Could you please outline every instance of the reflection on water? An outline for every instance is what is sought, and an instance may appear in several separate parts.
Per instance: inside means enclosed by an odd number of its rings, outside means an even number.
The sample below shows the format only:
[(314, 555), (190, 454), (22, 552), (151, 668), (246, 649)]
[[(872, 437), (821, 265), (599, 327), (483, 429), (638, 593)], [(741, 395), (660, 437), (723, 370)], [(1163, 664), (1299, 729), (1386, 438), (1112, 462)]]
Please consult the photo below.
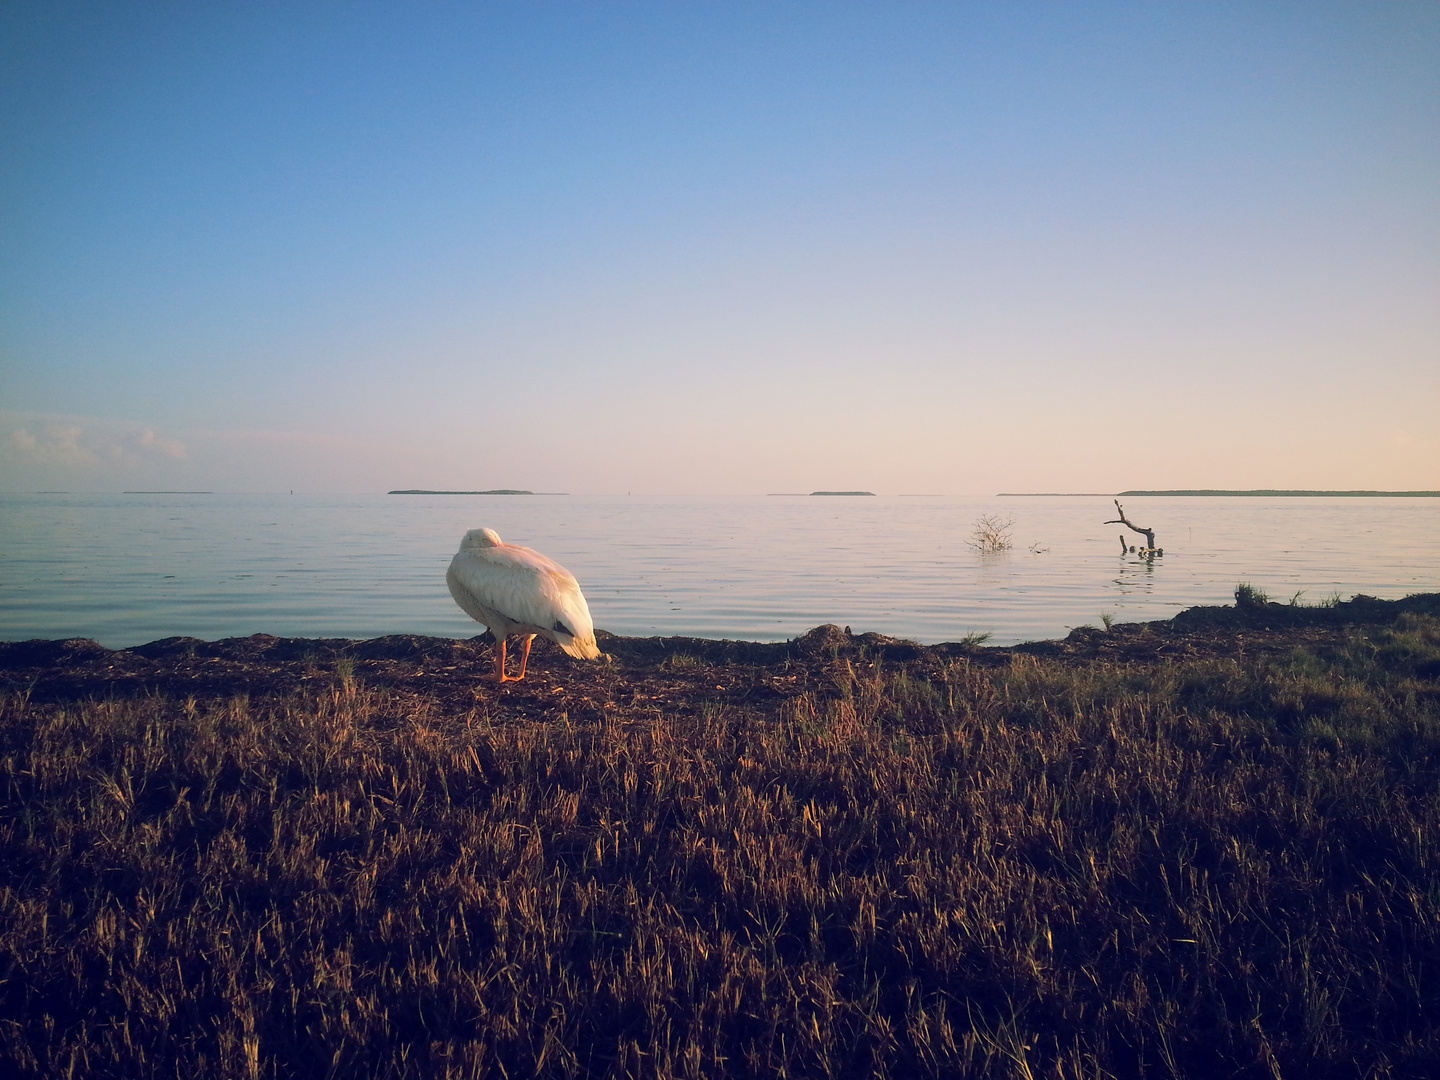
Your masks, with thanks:
[(1124, 553), (1118, 555), (1120, 564), (1119, 575), (1113, 580), (1121, 595), (1149, 592), (1154, 586), (1157, 558)]
[[(1117, 551), (1113, 505), (1104, 497), (1034, 499), (729, 497), (120, 496), (0, 495), (0, 638), (90, 636), (113, 648), (180, 633), (205, 638), (264, 632), (283, 635), (363, 637), (402, 632), (468, 637), (478, 629), (452, 604), (442, 578), (463, 531), (483, 525), (551, 555), (578, 575), (599, 627), (619, 633), (783, 640), (825, 621), (935, 643), (989, 630), (995, 643), (1059, 636), (1075, 625), (1098, 625), (1104, 612), (1121, 621), (1163, 618), (1194, 604), (1229, 603), (1236, 583), (1247, 582), (1284, 601), (1299, 591), (1306, 603), (1358, 592), (1390, 597), (1440, 589), (1440, 499), (1151, 498), (1128, 505), (1154, 529), (1165, 556), (1152, 559)], [(996, 512), (1015, 519), (1013, 550), (981, 557), (965, 544), (975, 519)]]

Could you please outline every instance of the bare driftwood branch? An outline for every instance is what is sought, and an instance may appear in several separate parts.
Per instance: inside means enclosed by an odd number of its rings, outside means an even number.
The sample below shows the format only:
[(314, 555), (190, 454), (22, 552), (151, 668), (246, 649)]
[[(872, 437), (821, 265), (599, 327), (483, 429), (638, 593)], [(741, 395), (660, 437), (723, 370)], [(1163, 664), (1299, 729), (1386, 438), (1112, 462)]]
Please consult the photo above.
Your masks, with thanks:
[(1146, 549), (1152, 551), (1156, 550), (1154, 530), (1149, 528), (1136, 525), (1127, 519), (1120, 503), (1114, 500), (1119, 516), (1118, 520), (1107, 521), (1106, 524), (1122, 524), (1134, 531), (1146, 536)]

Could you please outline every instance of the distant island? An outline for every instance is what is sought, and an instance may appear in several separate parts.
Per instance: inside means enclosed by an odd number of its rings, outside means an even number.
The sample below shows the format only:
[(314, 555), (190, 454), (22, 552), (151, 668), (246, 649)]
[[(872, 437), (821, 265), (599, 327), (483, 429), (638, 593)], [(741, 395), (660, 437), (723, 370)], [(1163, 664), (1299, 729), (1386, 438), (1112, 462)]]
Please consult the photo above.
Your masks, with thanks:
[(1271, 489), (1243, 490), (1208, 489), (1178, 489), (1174, 490), (1134, 490), (1117, 493), (1123, 497), (1164, 496), (1294, 497), (1440, 497), (1440, 491), (1329, 490), (1301, 490)]
[(534, 495), (534, 491), (514, 489), (500, 489), (469, 491), (417, 489), (396, 489), (386, 493), (393, 495)]
[(144, 494), (148, 495), (155, 494), (176, 495), (183, 494), (187, 495), (192, 494), (213, 494), (213, 491), (153, 490), (137, 490), (135, 491), (124, 491), (123, 494)]
[(1117, 493), (1073, 493), (1051, 492), (1023, 493), (998, 492), (996, 497), (1134, 497), (1160, 496), (1218, 497), (1440, 497), (1440, 491), (1324, 490), (1255, 489), (1251, 490), (1205, 489), (1174, 489), (1170, 490), (1130, 490)]
[(869, 496), (873, 497), (875, 493), (868, 491), (860, 491), (812, 491), (809, 496)]

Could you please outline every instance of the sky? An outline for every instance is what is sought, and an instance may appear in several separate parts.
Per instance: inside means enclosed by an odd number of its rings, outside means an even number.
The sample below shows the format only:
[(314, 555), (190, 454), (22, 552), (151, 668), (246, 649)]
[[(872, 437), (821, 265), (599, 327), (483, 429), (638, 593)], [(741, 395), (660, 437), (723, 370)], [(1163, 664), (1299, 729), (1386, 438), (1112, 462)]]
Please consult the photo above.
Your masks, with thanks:
[(381, 492), (400, 487), (733, 495), (837, 488), (924, 495), (1190, 487), (1440, 489), (1440, 3), (1073, 3), (521, 2), (7, 2), (0, 6), (0, 490)]

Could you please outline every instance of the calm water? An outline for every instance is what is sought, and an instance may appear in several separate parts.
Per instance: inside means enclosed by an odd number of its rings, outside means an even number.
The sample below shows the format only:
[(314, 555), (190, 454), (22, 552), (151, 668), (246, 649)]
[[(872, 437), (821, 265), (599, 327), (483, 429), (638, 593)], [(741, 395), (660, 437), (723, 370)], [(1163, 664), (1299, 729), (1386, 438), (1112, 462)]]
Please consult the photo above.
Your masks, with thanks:
[[(1105, 498), (963, 499), (939, 497), (816, 498), (806, 497), (447, 496), (0, 495), (0, 640), (86, 636), (114, 648), (179, 634), (209, 639), (262, 632), (286, 636), (369, 637), (400, 632), (465, 638), (479, 629), (452, 604), (443, 572), (465, 529), (482, 525), (558, 559), (580, 579), (597, 626), (620, 634), (782, 640), (826, 621), (932, 643), (989, 631), (995, 644), (1054, 637), (1111, 613), (1120, 621), (1167, 618), (1186, 606), (1229, 602), (1236, 582), (1248, 582), (1285, 601), (1298, 591), (1310, 602), (1362, 592), (1387, 598), (1440, 588), (1440, 499), (1150, 498), (1127, 502), (1130, 519), (1154, 528), (1165, 555), (1151, 563), (1121, 553), (1112, 505)], [(981, 556), (964, 545), (976, 518), (991, 512), (1014, 518), (1015, 548), (1002, 556)]]

